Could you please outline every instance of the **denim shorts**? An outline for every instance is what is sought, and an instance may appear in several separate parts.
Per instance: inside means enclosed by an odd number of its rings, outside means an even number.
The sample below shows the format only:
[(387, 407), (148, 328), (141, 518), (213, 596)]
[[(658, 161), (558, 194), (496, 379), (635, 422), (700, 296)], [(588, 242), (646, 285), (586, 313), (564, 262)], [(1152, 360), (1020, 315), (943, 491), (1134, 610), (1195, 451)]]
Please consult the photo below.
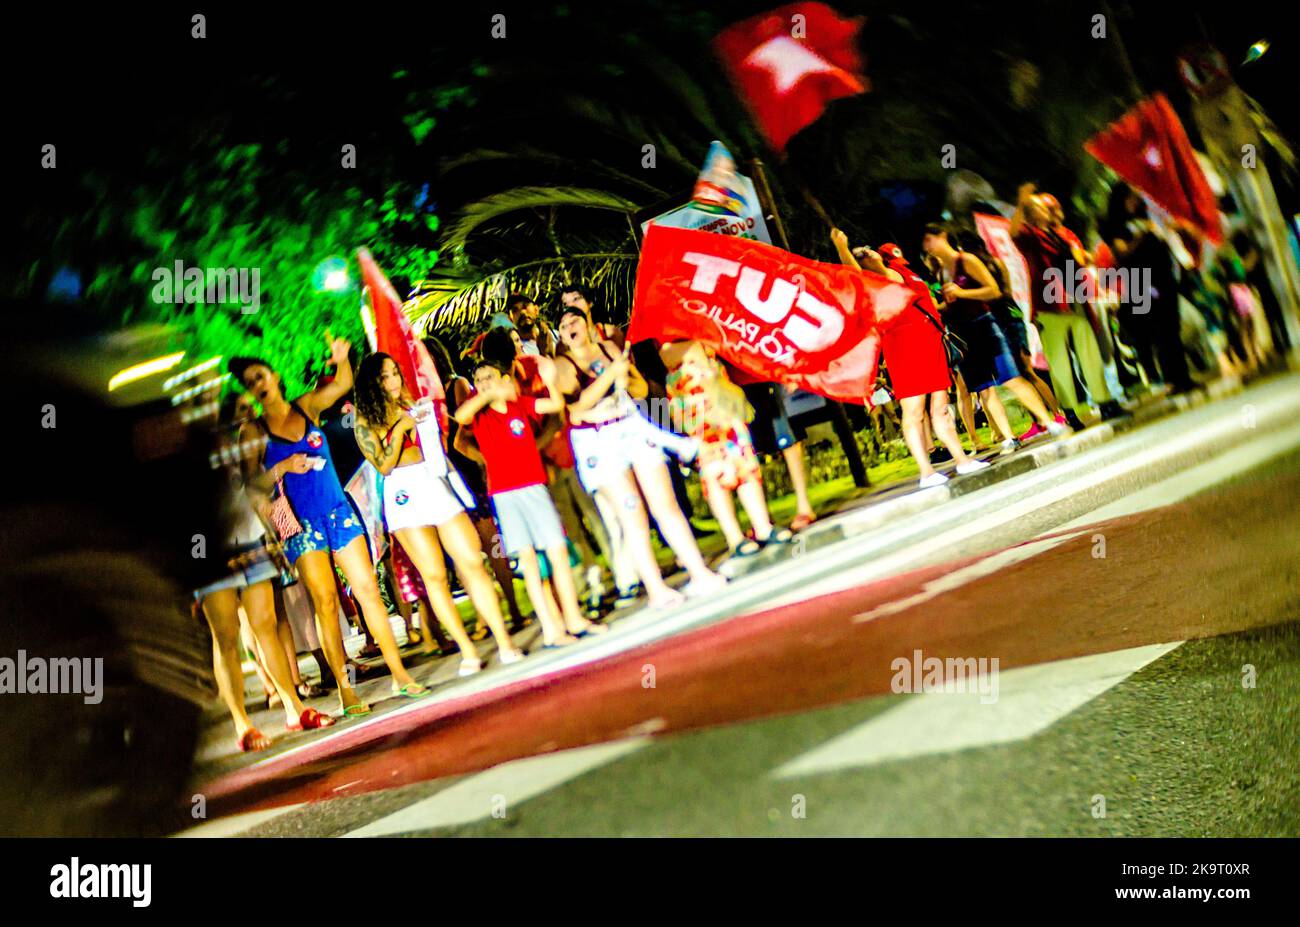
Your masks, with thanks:
[(305, 553), (316, 550), (337, 551), (343, 549), (356, 538), (366, 536), (366, 528), (351, 504), (345, 501), (326, 513), (305, 517), (299, 515), (298, 520), (302, 527), (301, 531), (284, 542), (283, 549), (289, 561), (292, 565)]
[(973, 394), (1001, 384), (1020, 375), (1006, 337), (991, 313), (985, 313), (972, 319), (963, 320), (952, 330), (967, 342), (967, 349), (959, 365), (959, 369), (968, 390)]

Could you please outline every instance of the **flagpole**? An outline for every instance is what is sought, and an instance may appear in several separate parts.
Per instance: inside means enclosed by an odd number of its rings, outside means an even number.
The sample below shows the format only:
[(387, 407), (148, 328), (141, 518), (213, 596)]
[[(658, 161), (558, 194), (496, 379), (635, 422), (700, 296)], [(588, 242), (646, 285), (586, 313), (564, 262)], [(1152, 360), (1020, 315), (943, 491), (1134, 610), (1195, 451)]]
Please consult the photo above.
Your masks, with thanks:
[(771, 212), (771, 216), (781, 243), (782, 248), (787, 251), (791, 251), (785, 228), (765, 173), (762, 160), (754, 156), (751, 160), (751, 169), (758, 181), (758, 191), (761, 199), (765, 201)]
[[(866, 466), (857, 443), (854, 431), (842, 404), (834, 400), (827, 399), (830, 422), (847, 460), (855, 486), (859, 488), (866, 488), (871, 486)], [(787, 234), (760, 158), (754, 156), (750, 161), (751, 170), (756, 179), (756, 189), (762, 206), (770, 207), (772, 220), (778, 237), (784, 250), (790, 251)], [(804, 185), (800, 183), (800, 188), (822, 217), (833, 226), (824, 210)], [(784, 414), (784, 402), (781, 412)]]
[(1107, 0), (1101, 0), (1100, 6), (1113, 32), (1119, 57), (1135, 100), (1141, 100), (1144, 94), (1135, 72), (1119, 27), (1119, 23)]

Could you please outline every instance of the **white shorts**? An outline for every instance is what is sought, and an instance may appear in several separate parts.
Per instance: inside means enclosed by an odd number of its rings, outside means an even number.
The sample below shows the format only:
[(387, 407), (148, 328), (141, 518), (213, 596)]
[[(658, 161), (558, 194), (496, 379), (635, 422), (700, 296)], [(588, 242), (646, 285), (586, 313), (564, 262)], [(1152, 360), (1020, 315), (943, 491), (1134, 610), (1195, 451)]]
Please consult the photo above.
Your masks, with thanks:
[(663, 449), (657, 437), (657, 430), (634, 414), (603, 425), (588, 427), (575, 427), (570, 430), (570, 437), (577, 473), (585, 489), (592, 493), (616, 480), (623, 472), (637, 465), (664, 463)]
[(500, 529), (505, 555), (512, 557), (528, 547), (541, 551), (565, 547), (566, 537), (556, 508), (545, 485), (538, 484), (493, 494), (491, 499)]
[(457, 495), (448, 477), (436, 475), (431, 468), (422, 463), (395, 468), (383, 481), (384, 514), (388, 530), (393, 531), (413, 527), (442, 525), (465, 510), (465, 506)]

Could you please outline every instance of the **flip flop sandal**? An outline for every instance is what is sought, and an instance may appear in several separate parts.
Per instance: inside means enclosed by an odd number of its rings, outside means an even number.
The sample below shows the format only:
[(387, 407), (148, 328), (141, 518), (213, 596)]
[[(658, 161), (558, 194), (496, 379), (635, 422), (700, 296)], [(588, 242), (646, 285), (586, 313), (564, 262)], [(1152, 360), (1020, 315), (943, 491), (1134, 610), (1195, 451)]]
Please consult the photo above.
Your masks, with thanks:
[(256, 752), (265, 750), (272, 746), (272, 740), (255, 728), (249, 728), (237, 741), (238, 749), (242, 752)]
[(474, 632), (470, 634), (470, 639), (475, 642), (480, 642), (486, 639), (491, 632), (489, 627), (485, 624), (482, 624), (477, 626)]
[(767, 547), (773, 545), (782, 545), (791, 543), (795, 537), (791, 530), (784, 528), (775, 528), (764, 541), (758, 542), (762, 547)]
[(371, 713), (371, 707), (364, 702), (344, 707), (343, 714), (350, 717), (367, 715)]
[(335, 724), (335, 719), (331, 716), (320, 712), (313, 708), (306, 708), (301, 715), (297, 723), (286, 725), (286, 730), (295, 732), (299, 731), (321, 729)]
[(737, 558), (744, 558), (752, 556), (760, 552), (764, 545), (764, 542), (760, 542), (754, 539), (746, 539), (733, 550), (731, 556)]
[(608, 628), (602, 625), (593, 625), (579, 632), (570, 632), (573, 637), (580, 639), (590, 636), (597, 636), (605, 634), (609, 632)]
[(792, 520), (789, 531), (798, 532), (806, 528), (817, 520), (816, 515), (799, 514)]
[(398, 697), (416, 699), (432, 694), (430, 689), (418, 683), (412, 683), (399, 687), (395, 683), (392, 688), (393, 695)]

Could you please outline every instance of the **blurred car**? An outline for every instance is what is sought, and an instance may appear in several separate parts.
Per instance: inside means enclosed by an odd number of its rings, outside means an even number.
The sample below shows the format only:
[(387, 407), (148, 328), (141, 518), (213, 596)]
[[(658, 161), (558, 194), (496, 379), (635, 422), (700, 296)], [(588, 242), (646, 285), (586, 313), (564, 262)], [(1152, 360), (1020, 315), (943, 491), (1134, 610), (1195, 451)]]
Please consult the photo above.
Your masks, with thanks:
[(194, 617), (191, 593), (217, 566), (197, 553), (196, 536), (215, 539), (216, 472), (207, 463), (208, 443), (202, 430), (184, 422), (154, 376), (108, 391), (111, 376), (174, 342), (175, 334), (158, 327), (97, 336), (47, 330), (9, 339), (9, 406), (16, 420), (3, 454), (9, 459), (0, 494), (0, 599), (6, 614), (0, 625), (0, 657), (87, 658), (103, 660), (102, 700), (92, 705), (83, 694), (4, 694), (5, 751), (0, 752), (0, 833), (11, 835), (161, 834), (174, 831), (186, 820), (189, 796), (185, 795), (202, 709), (215, 695), (207, 625)]

